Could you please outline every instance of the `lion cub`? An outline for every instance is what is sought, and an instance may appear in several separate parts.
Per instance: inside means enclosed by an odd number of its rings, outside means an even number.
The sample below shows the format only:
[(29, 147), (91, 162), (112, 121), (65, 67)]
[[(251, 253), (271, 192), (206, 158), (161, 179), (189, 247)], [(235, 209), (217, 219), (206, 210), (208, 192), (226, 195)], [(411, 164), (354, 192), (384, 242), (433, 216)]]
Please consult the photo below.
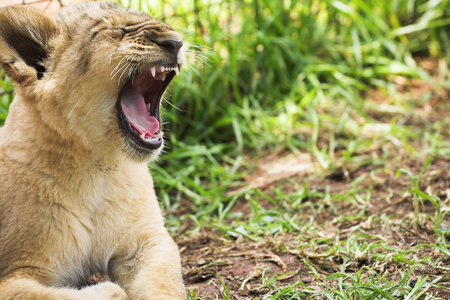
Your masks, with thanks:
[[(29, 5), (0, 8), (0, 65), (14, 82), (16, 95), (4, 126), (0, 130), (0, 299), (186, 299), (178, 248), (164, 227), (162, 215), (156, 197), (147, 164), (158, 156), (163, 145), (163, 132), (161, 127), (160, 104), (163, 93), (184, 62), (182, 38), (169, 26), (159, 22), (144, 13), (110, 4), (94, 2), (62, 9), (53, 20)], [(97, 272), (106, 272), (113, 281), (87, 286), (88, 277)]]

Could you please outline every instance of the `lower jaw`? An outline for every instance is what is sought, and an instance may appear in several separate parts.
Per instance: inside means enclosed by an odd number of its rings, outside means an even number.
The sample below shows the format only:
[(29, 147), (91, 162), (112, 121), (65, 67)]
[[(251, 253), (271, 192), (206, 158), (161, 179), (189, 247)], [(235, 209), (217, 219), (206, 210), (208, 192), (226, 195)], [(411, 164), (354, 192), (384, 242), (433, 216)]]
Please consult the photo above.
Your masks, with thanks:
[(162, 133), (159, 132), (154, 134), (154, 135), (144, 141), (140, 137), (136, 137), (134, 134), (130, 133), (130, 129), (127, 128), (125, 133), (129, 136), (130, 142), (133, 143), (140, 148), (141, 148), (146, 151), (151, 151), (159, 149), (162, 145), (163, 141), (162, 140)]
[(153, 135), (151, 138), (147, 139), (146, 137), (146, 141), (141, 140), (139, 137), (136, 137), (128, 132), (127, 132), (130, 138), (136, 145), (149, 151), (159, 149), (162, 145), (162, 134), (160, 133)]
[(161, 148), (163, 141), (162, 133), (159, 131), (154, 134), (150, 137), (145, 140), (141, 139), (138, 132), (131, 126), (123, 112), (122, 112), (119, 107), (118, 112), (118, 116), (121, 124), (120, 124), (125, 135), (128, 135), (129, 139), (129, 142), (135, 144), (135, 146), (141, 149), (141, 151), (150, 152)]
[[(144, 163), (148, 163), (157, 159), (162, 150), (162, 146), (158, 148), (156, 149), (151, 149), (145, 148), (136, 143), (130, 138), (128, 138), (126, 142), (126, 147), (125, 145), (124, 152), (125, 156), (129, 158), (134, 161)], [(162, 141), (162, 145), (163, 145), (163, 140), (160, 141)]]

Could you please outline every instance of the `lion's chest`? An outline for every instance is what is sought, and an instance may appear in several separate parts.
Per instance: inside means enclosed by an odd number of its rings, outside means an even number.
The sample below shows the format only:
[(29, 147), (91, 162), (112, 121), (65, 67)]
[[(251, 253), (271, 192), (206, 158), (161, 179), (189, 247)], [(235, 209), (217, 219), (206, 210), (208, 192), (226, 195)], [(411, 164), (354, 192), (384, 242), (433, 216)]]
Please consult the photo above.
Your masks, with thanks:
[(131, 175), (127, 177), (123, 169), (116, 177), (118, 170), (110, 171), (105, 174), (90, 177), (88, 181), (81, 182), (77, 191), (73, 190), (70, 196), (65, 191), (66, 197), (71, 197), (71, 201), (66, 203), (65, 207), (52, 207), (52, 222), (53, 240), (64, 248), (64, 252), (54, 258), (54, 264), (57, 271), (54, 284), (58, 286), (75, 285), (79, 286), (85, 284), (87, 279), (93, 274), (106, 272), (109, 261), (128, 234), (130, 230), (139, 219), (141, 214), (149, 204), (139, 199), (154, 199), (153, 189), (138, 189), (137, 185), (130, 180)]

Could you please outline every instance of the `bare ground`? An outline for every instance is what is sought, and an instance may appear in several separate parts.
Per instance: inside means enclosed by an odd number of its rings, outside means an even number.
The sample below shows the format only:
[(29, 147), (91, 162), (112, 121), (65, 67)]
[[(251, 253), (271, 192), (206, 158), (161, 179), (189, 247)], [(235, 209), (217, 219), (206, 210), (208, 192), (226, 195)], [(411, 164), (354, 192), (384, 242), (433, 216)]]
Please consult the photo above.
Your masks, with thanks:
[[(312, 239), (329, 238), (344, 242), (354, 232), (360, 230), (367, 234), (368, 243), (382, 241), (398, 249), (407, 250), (422, 244), (437, 245), (438, 237), (432, 229), (433, 224), (429, 217), (417, 223), (414, 218), (413, 196), (409, 191), (412, 179), (404, 173), (397, 177), (396, 172), (400, 169), (406, 169), (416, 176), (420, 173), (425, 161), (425, 156), (412, 155), (399, 143), (389, 159), (380, 164), (365, 164), (363, 159), (358, 163), (338, 166), (331, 171), (311, 172), (315, 161), (308, 156), (297, 158), (283, 151), (268, 156), (256, 163), (255, 171), (246, 176), (242, 185), (260, 188), (269, 194), (276, 185), (281, 186), (284, 192), (291, 192), (306, 180), (308, 190), (323, 191), (328, 188), (331, 194), (345, 195), (353, 188), (352, 183), (355, 178), (363, 178), (358, 185), (359, 190), (371, 190), (371, 198), (366, 208), (366, 218), (355, 218), (361, 210), (344, 199), (333, 203), (332, 208), (325, 203), (324, 208), (318, 211), (307, 205), (296, 212), (298, 220), (313, 218), (313, 224), (321, 229), (318, 234), (305, 232), (300, 237), (287, 233), (272, 236), (268, 235), (256, 242), (244, 237), (226, 237), (212, 226), (206, 227), (194, 236), (188, 235), (177, 239), (181, 251), (184, 277), (187, 287), (202, 299), (222, 299), (228, 292), (231, 299), (259, 299), (270, 291), (262, 282), (274, 277), (274, 284), (279, 288), (297, 283), (296, 289), (314, 295), (320, 294), (325, 285), (337, 287), (337, 279), (326, 280), (326, 276), (341, 271), (343, 261), (350, 261), (345, 271), (356, 272), (366, 265), (389, 281), (400, 280), (405, 270), (405, 264), (387, 260), (381, 263), (370, 256), (348, 257), (339, 253), (328, 254), (329, 249), (309, 249), (299, 245)], [(426, 169), (419, 186), (421, 190), (438, 196), (444, 203), (443, 209), (447, 211), (450, 203), (450, 158), (436, 158)], [(450, 117), (448, 106), (450, 93), (441, 91), (417, 108), (407, 121), (409, 126), (422, 128), (427, 124)], [(422, 257), (440, 258), (442, 264), (437, 267), (417, 268), (408, 279), (409, 286), (414, 286), (418, 277), (428, 275), (445, 276), (439, 284), (449, 286), (450, 280), (448, 272), (450, 258), (433, 247), (422, 247), (415, 255)], [(414, 82), (407, 92), (418, 98), (433, 90), (427, 83)], [(251, 212), (250, 204), (242, 198), (232, 208), (248, 216)], [(450, 300), (450, 293), (447, 289), (431, 288), (426, 294)], [(424, 215), (434, 216), (437, 207), (428, 201), (420, 208)], [(382, 144), (361, 155), (372, 159), (382, 155)], [(373, 119), (388, 123), (392, 115), (369, 111)], [(264, 171), (277, 164), (286, 171), (281, 174)], [(388, 101), (376, 91), (371, 96), (376, 102)], [(450, 128), (443, 128), (443, 139), (450, 140)], [(417, 140), (410, 143), (416, 149), (420, 149), (422, 141)], [(259, 204), (269, 208), (275, 204), (263, 201)], [(320, 202), (325, 200), (312, 197), (305, 201)], [(185, 231), (192, 225), (189, 221), (184, 221)], [(365, 269), (363, 276), (376, 276)], [(190, 213), (184, 210), (173, 213), (176, 215)], [(449, 227), (448, 218), (444, 218), (444, 224)], [(228, 192), (233, 195), (239, 189)], [(382, 215), (389, 216), (384, 222)]]
[[(212, 228), (204, 230), (191, 239), (182, 239), (178, 240), (181, 249), (183, 265), (183, 274), (187, 287), (203, 298), (216, 299), (225, 297), (225, 291), (220, 281), (219, 276), (227, 288), (232, 299), (254, 299), (266, 293), (267, 289), (258, 289), (262, 282), (262, 273), (267, 278), (289, 273), (277, 279), (277, 286), (290, 285), (300, 281), (307, 287), (320, 291), (321, 287), (320, 282), (325, 281), (325, 276), (340, 272), (342, 261), (347, 258), (337, 255), (321, 257), (317, 252), (309, 253), (307, 249), (299, 249), (299, 237), (287, 234), (275, 236), (267, 236), (262, 242), (254, 242), (244, 238), (234, 240), (226, 239)], [(345, 241), (349, 233), (362, 228), (372, 236), (378, 236), (398, 248), (408, 249), (413, 246), (421, 244), (437, 244), (437, 237), (430, 228), (431, 224), (427, 222), (422, 226), (415, 225), (412, 220), (413, 210), (411, 195), (388, 191), (408, 190), (411, 181), (405, 176), (397, 178), (392, 174), (383, 178), (377, 177), (381, 182), (375, 184), (375, 189), (366, 215), (395, 214), (402, 223), (390, 224), (363, 222), (357, 219), (332, 224), (336, 214), (326, 209), (317, 215), (310, 211), (305, 211), (301, 213), (305, 218), (314, 215), (314, 222), (323, 228), (322, 232), (334, 239), (339, 232), (339, 241)], [(450, 182), (450, 159), (440, 159), (433, 162), (426, 170), (422, 188), (432, 190), (448, 202)], [(380, 274), (390, 273), (385, 278), (389, 280), (399, 280), (404, 269), (400, 263), (390, 263), (378, 266), (364, 256), (353, 262), (347, 270), (357, 272), (362, 266), (370, 266)], [(330, 186), (330, 192), (335, 193), (351, 188), (349, 182), (322, 180), (316, 178), (312, 187), (321, 188), (326, 185)], [(445, 271), (437, 269), (421, 269), (415, 272), (416, 276), (425, 275), (446, 275)], [(344, 201), (337, 211), (339, 216), (353, 216), (354, 212)], [(422, 255), (440, 256), (440, 251), (424, 246)], [(408, 162), (409, 168), (417, 175), (423, 166), (418, 162)], [(435, 295), (450, 300), (450, 293), (445, 290), (434, 289)], [(429, 203), (425, 203), (425, 211), (433, 212), (435, 208)], [(308, 264), (312, 265), (318, 270), (318, 274), (313, 274)], [(450, 257), (443, 266), (450, 267)], [(410, 279), (410, 285), (415, 286), (414, 277)], [(247, 203), (240, 203), (243, 212)], [(373, 186), (370, 178), (366, 185)], [(300, 175), (296, 180), (304, 180)], [(318, 238), (313, 236), (305, 238)]]

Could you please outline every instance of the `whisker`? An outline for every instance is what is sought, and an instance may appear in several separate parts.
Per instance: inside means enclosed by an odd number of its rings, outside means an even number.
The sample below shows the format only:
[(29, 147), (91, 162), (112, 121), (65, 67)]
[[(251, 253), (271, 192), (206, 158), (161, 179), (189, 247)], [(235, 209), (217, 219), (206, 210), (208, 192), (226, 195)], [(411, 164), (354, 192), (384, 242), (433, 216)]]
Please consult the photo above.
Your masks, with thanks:
[(118, 47), (114, 45), (115, 46), (111, 45), (105, 45), (103, 46), (115, 49), (116, 49), (120, 48)]
[(111, 80), (121, 71), (126, 67), (127, 67), (127, 66), (126, 62), (121, 68), (116, 71), (116, 73), (114, 73), (114, 74), (111, 78)]
[(130, 55), (128, 55), (121, 59), (121, 60), (117, 65), (112, 71), (110, 75), (112, 75), (113, 72), (117, 72), (110, 78), (113, 79), (124, 67), (125, 66), (126, 66), (127, 61), (125, 61), (125, 64), (119, 68), (119, 67), (123, 62), (124, 64), (124, 59), (128, 59)]
[(134, 61), (131, 65), (131, 66), (128, 73), (127, 78), (131, 78), (133, 71), (133, 70), (135, 67), (137, 63), (135, 62)]
[(162, 100), (177, 110), (181, 112), (185, 113), (188, 112), (184, 110), (179, 108), (166, 99), (166, 97), (162, 97)]
[(131, 65), (128, 72), (127, 78), (130, 78), (132, 73), (131, 73), (136, 63), (134, 60), (134, 59), (136, 56), (136, 54), (132, 54), (134, 55), (131, 55), (130, 59), (131, 63)]
[(194, 72), (200, 77), (202, 77), (199, 71), (192, 67), (191, 64), (187, 63), (185, 64), (188, 69)]
[(109, 57), (109, 64), (113, 63), (112, 62), (112, 56), (117, 53), (117, 51), (120, 49), (117, 49), (109, 55), (108, 56), (105, 60), (107, 60)]
[(116, 71), (122, 63), (123, 62), (119, 62), (111, 72), (110, 75), (112, 75), (115, 71), (116, 73)]
[(190, 49), (186, 49), (185, 52), (186, 55), (189, 56), (194, 56), (199, 58), (201, 57), (211, 62), (213, 62), (213, 60), (209, 57), (211, 57), (215, 60), (217, 60), (215, 56), (212, 52), (206, 52), (195, 50)]
[(134, 81), (137, 71), (137, 67), (138, 69), (139, 64), (138, 62), (134, 62), (131, 67), (128, 75), (128, 78), (131, 79), (131, 82), (134, 83)]
[(91, 111), (92, 111), (93, 107), (93, 105), (86, 114), (84, 118), (83, 117), (83, 122), (84, 122)]
[(192, 57), (201, 61), (210, 67), (211, 67), (210, 63), (213, 63), (213, 60), (203, 55), (201, 55), (194, 53), (187, 53), (188, 56)]
[(138, 72), (139, 68), (139, 67), (142, 61), (142, 57), (141, 57), (137, 55), (136, 55), (138, 59), (138, 61), (136, 61), (135, 69), (133, 70), (132, 77), (132, 81), (134, 84), (134, 80)]
[(66, 121), (68, 121), (68, 120), (76, 107), (80, 102), (82, 98), (80, 98), (69, 113), (67, 117), (66, 116)]
[(119, 44), (120, 44), (120, 42), (112, 38), (112, 37), (105, 33), (102, 33), (105, 35), (110, 39), (115, 42)]
[(194, 53), (198, 55), (205, 55), (203, 56), (212, 55), (206, 52), (203, 52), (198, 50), (192, 49), (187, 49), (186, 48), (185, 53)]
[(121, 59), (117, 65), (113, 70), (111, 73), (115, 71), (115, 69), (116, 71), (118, 67), (119, 69), (120, 64), (126, 59), (128, 59), (130, 55), (127, 55), (125, 56)]
[(123, 70), (118, 80), (118, 84), (120, 84), (121, 79), (124, 74), (129, 66), (133, 63), (128, 61), (127, 60), (127, 64), (125, 66), (127, 67), (123, 68)]
[(203, 51), (211, 51), (212, 49), (212, 48), (202, 45), (198, 43), (188, 43), (188, 46), (191, 47), (202, 50)]

